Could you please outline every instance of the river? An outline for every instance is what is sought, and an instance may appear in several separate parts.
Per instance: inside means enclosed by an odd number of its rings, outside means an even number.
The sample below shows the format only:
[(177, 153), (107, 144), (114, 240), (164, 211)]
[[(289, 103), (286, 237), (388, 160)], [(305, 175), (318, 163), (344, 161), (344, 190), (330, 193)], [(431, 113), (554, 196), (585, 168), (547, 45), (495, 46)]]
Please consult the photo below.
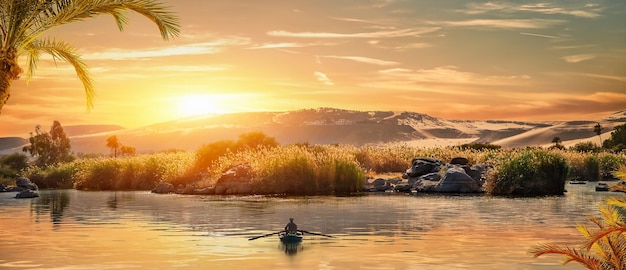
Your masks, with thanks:
[[(581, 238), (575, 226), (591, 214), (597, 214), (597, 204), (609, 197), (624, 196), (620, 193), (595, 192), (592, 184), (582, 185), (567, 185), (567, 195), (535, 198), (510, 198), (479, 196), (381, 194), (349, 197), (318, 196), (310, 197), (222, 196), (159, 195), (146, 192), (93, 192), (70, 190), (42, 190), (38, 199), (13, 199), (14, 193), (0, 193), (0, 269), (320, 269), (583, 269), (576, 264), (560, 265), (561, 256), (544, 256), (535, 259), (527, 251), (534, 245), (542, 242), (575, 243)], [(300, 229), (335, 236), (331, 238), (308, 234), (300, 245), (285, 247), (274, 235), (249, 241), (248, 238), (278, 231), (285, 226), (292, 216)]]

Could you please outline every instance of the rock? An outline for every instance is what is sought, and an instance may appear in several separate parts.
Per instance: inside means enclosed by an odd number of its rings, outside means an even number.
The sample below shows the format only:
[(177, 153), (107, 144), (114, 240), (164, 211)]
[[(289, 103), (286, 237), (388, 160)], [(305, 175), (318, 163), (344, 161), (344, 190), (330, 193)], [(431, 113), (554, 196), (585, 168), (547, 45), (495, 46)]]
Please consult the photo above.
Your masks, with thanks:
[(423, 175), (430, 173), (439, 171), (440, 165), (441, 165), (441, 161), (435, 159), (429, 158), (414, 158), (411, 163), (411, 167), (405, 172), (408, 177), (415, 177)]
[(170, 183), (165, 182), (161, 182), (157, 184), (157, 185), (152, 191), (152, 193), (162, 194), (173, 193), (175, 190), (174, 186)]
[(450, 160), (449, 164), (460, 165), (468, 165), (469, 161), (467, 158), (461, 157), (456, 157)]
[(30, 181), (31, 180), (25, 177), (20, 177), (14, 182), (16, 183), (16, 187), (22, 190), (31, 190), (35, 191), (38, 190), (38, 186)]
[(252, 169), (250, 165), (246, 163), (242, 163), (234, 166), (225, 171), (217, 181), (214, 190), (215, 194), (231, 195), (240, 194), (252, 194), (252, 187), (250, 182), (252, 175)]
[(39, 195), (37, 191), (33, 191), (33, 190), (28, 189), (26, 190), (20, 191), (20, 192), (16, 194), (15, 198), (34, 198), (39, 197)]
[(469, 175), (466, 172), (461, 166), (455, 166), (453, 165), (448, 168), (445, 175), (441, 181), (437, 184), (434, 190), (435, 192), (458, 193), (475, 193), (482, 192), (482, 187), (479, 182), (475, 180)]
[(437, 172), (435, 173), (430, 173), (419, 177), (420, 180), (427, 181), (440, 181), (441, 179), (441, 175)]
[(0, 192), (5, 192), (9, 191), (7, 187), (2, 183), (0, 183)]

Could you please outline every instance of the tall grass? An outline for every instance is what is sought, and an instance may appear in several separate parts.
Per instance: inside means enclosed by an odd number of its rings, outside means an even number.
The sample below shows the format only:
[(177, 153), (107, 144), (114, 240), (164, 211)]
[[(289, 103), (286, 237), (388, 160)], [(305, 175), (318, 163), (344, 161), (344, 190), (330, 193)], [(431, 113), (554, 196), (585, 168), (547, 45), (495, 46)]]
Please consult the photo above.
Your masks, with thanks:
[(485, 188), (488, 193), (495, 195), (556, 195), (563, 194), (566, 181), (569, 169), (568, 163), (558, 150), (523, 150), (508, 152), (490, 173), (485, 184)]
[(366, 173), (403, 173), (409, 166), (414, 157), (429, 157), (448, 162), (455, 157), (466, 157), (470, 164), (487, 164), (493, 166), (485, 185), (487, 192), (496, 195), (526, 195), (563, 194), (565, 178), (584, 178), (588, 180), (598, 179), (600, 174), (617, 170), (620, 164), (626, 164), (626, 154), (598, 153), (558, 150), (528, 149), (419, 148), (403, 144), (392, 144), (358, 147), (343, 145), (320, 145), (298, 144), (279, 147), (245, 147), (235, 151), (227, 151), (229, 143), (208, 144), (195, 152), (171, 152), (120, 158), (85, 158), (43, 169), (31, 168), (22, 174), (43, 188), (72, 188), (94, 190), (150, 190), (160, 181), (168, 182), (176, 186), (195, 185), (199, 187), (213, 186), (226, 170), (236, 165), (246, 163), (250, 166), (250, 182), (255, 194), (339, 194), (357, 191), (363, 189)]

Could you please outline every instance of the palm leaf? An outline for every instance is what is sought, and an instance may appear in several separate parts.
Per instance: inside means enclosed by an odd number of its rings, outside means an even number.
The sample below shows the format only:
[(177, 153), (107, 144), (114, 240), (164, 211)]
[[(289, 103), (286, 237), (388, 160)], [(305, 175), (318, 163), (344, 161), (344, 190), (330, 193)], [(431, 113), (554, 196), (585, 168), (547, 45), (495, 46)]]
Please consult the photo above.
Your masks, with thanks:
[(78, 77), (81, 81), (85, 90), (88, 110), (93, 108), (93, 100), (95, 93), (91, 76), (86, 65), (82, 60), (80, 56), (72, 46), (65, 42), (46, 39), (42, 40), (37, 40), (31, 43), (26, 49), (29, 59), (28, 77), (31, 77), (36, 67), (36, 63), (39, 58), (40, 52), (51, 54), (54, 60), (61, 59), (71, 64), (74, 68)]

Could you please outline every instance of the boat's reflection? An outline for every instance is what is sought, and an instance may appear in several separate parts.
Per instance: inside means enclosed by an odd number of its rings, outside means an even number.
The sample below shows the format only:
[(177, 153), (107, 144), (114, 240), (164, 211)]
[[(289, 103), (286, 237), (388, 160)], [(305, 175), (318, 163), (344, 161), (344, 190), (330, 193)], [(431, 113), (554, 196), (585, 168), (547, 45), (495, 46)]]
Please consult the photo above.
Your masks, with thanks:
[(303, 245), (300, 244), (302, 243), (297, 242), (295, 243), (281, 243), (279, 247), (280, 247), (280, 249), (284, 251), (286, 255), (291, 256), (293, 256), (300, 252), (304, 249)]

